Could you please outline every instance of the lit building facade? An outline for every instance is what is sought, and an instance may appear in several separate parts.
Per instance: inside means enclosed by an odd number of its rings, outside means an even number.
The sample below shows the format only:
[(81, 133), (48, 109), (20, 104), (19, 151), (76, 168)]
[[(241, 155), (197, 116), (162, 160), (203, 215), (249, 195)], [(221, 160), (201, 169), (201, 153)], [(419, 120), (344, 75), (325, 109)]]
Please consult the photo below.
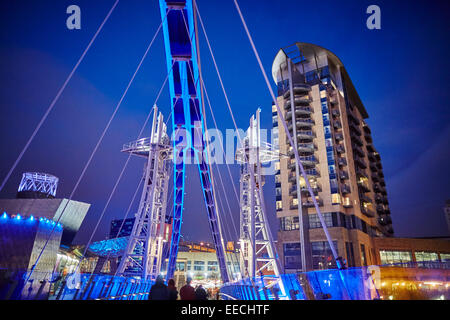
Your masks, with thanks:
[[(349, 267), (367, 265), (375, 263), (375, 255), (371, 241), (373, 237), (393, 237), (392, 223), (380, 155), (374, 147), (370, 129), (365, 120), (369, 116), (340, 59), (331, 52), (316, 45), (301, 43), (279, 50), (273, 63), (272, 74), (278, 88), (277, 100), (292, 136), (297, 144), (299, 155), (339, 256), (344, 257)], [(276, 212), (280, 227), (278, 234), (278, 251), (285, 272), (303, 271), (336, 267), (331, 251), (304, 180), (296, 164), (294, 154), (275, 106), (272, 110), (274, 133), (274, 143), (278, 145), (282, 155), (276, 165)]]

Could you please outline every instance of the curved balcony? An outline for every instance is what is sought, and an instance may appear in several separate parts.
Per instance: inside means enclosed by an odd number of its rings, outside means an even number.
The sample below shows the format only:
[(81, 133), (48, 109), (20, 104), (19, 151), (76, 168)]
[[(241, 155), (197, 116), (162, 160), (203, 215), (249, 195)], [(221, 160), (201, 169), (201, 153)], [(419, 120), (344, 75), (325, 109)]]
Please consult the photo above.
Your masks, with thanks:
[(345, 184), (342, 184), (341, 187), (341, 193), (344, 194), (350, 194), (351, 192), (351, 190), (349, 186)]
[(340, 129), (342, 128), (342, 124), (341, 123), (339, 120), (335, 120), (337, 121), (333, 121), (333, 125), (335, 129)]
[(349, 179), (349, 175), (347, 171), (340, 171), (339, 176), (341, 180), (345, 180)]
[(337, 145), (336, 148), (336, 152), (339, 153), (344, 153), (345, 151), (345, 149), (343, 145)]
[(379, 204), (376, 206), (376, 210), (379, 215), (385, 214), (384, 213), (385, 210), (383, 205)]
[(360, 167), (356, 167), (355, 169), (356, 175), (357, 173), (358, 178), (361, 177), (368, 178), (366, 173), (365, 170), (361, 169)]
[(347, 162), (345, 158), (339, 157), (337, 160), (339, 166), (346, 166), (347, 164)]
[[(296, 107), (295, 109), (295, 113), (296, 119), (300, 119), (297, 117), (301, 117), (310, 116), (312, 112), (312, 111), (310, 107)], [(292, 119), (292, 112), (290, 111), (289, 110), (286, 114), (285, 119), (288, 120)]]
[[(293, 84), (293, 89), (294, 95), (297, 94), (305, 94), (311, 91), (311, 86), (307, 84)], [(290, 91), (289, 86), (286, 92), (284, 92), (283, 96), (284, 98), (288, 98), (290, 95)]]
[[(294, 105), (297, 106), (309, 106), (312, 101), (309, 97), (294, 97)], [(291, 103), (290, 99), (288, 101), (287, 99), (284, 106), (286, 110), (291, 108)]]
[[(310, 130), (315, 123), (314, 120), (310, 119), (303, 119), (299, 118), (301, 119), (296, 119), (296, 128), (301, 129), (299, 130), (303, 129)], [(293, 128), (292, 122), (291, 124), (289, 124), (288, 129), (291, 133)]]
[(340, 116), (340, 111), (337, 109), (333, 109), (332, 112), (332, 116), (336, 117)]
[[(314, 206), (314, 202), (311, 200), (304, 200), (306, 201), (302, 201), (302, 205), (307, 208), (315, 207)], [(323, 200), (321, 199), (316, 199), (317, 202), (319, 206), (323, 206)]]
[(344, 138), (343, 134), (341, 133), (335, 133), (334, 138), (335, 136), (336, 141), (338, 141), (338, 142), (343, 140)]
[(357, 182), (358, 187), (363, 193), (367, 193), (370, 192), (370, 189), (368, 185), (367, 184), (360, 181)]
[(363, 206), (360, 206), (361, 212), (368, 217), (374, 217), (375, 215), (375, 214), (372, 210), (368, 209)]
[(359, 198), (361, 202), (370, 203), (372, 203), (372, 199), (362, 193), (359, 193)]
[(357, 145), (361, 147), (363, 146), (363, 142), (360, 137), (356, 135), (355, 135), (352, 131), (350, 135), (352, 142), (353, 142)]
[(359, 168), (366, 169), (367, 167), (367, 166), (363, 158), (356, 156), (354, 158), (355, 166), (356, 164)]
[(305, 141), (309, 142), (313, 140), (316, 136), (315, 132), (310, 130), (301, 130), (297, 131), (297, 138), (299, 142)]
[(364, 153), (362, 149), (362, 148), (357, 145), (353, 143), (352, 144), (352, 148), (353, 150), (358, 156), (363, 157), (364, 157)]
[(359, 126), (355, 125), (352, 121), (350, 124), (349, 122), (349, 126), (351, 133), (352, 131), (359, 136), (361, 136), (361, 130), (357, 127)]
[(379, 181), (379, 178), (377, 174), (372, 174), (371, 177), (372, 177), (372, 181), (377, 182)]

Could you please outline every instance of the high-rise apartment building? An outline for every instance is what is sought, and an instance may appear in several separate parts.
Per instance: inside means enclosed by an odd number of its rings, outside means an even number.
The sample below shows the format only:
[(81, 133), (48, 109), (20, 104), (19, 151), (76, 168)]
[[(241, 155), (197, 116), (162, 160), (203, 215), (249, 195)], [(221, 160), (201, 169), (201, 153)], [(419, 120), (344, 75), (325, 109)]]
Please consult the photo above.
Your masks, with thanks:
[[(375, 256), (371, 239), (375, 237), (388, 237), (393, 235), (393, 230), (380, 156), (373, 144), (370, 128), (364, 120), (369, 116), (340, 59), (330, 51), (316, 45), (304, 43), (296, 43), (291, 46), (281, 49), (276, 56), (272, 68), (272, 74), (278, 88), (278, 102), (291, 134), (296, 142), (300, 158), (339, 256), (347, 260), (347, 267), (373, 264)], [(282, 155), (276, 166), (276, 211), (280, 227), (278, 235), (278, 250), (285, 272), (332, 268), (336, 267), (329, 245), (304, 180), (296, 163), (294, 154), (275, 106), (272, 106), (274, 143), (278, 143)]]

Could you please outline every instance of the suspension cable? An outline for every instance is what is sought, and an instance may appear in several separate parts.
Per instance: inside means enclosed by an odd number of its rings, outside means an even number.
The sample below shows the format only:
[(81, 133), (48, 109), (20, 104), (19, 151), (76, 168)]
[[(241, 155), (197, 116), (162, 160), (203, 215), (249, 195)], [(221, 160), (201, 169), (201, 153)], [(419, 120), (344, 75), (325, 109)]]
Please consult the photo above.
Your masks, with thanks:
[[(90, 244), (100, 224), (112, 198), (115, 192), (117, 187), (120, 182), (125, 171), (131, 158), (132, 153), (130, 152), (126, 161), (124, 164), (122, 169), (108, 198), (108, 200), (103, 209), (95, 227), (85, 248), (82, 258), (84, 258)], [(157, 104), (157, 102), (165, 86), (173, 67), (173, 64), (168, 74), (167, 74), (163, 83), (153, 104), (153, 106)], [(139, 140), (142, 136), (144, 130), (149, 120), (151, 115), (155, 108), (153, 107), (149, 113), (140, 131), (136, 140)], [(77, 266), (77, 270), (81, 262), (81, 259)]]
[[(159, 26), (138, 65), (121, 97), (108, 121), (108, 122), (90, 155), (88, 160), (85, 165), (62, 211), (50, 233), (49, 237), (47, 239), (36, 260), (31, 269), (30, 273), (27, 278), (25, 284), (31, 276), (35, 269), (40, 259), (54, 232), (68, 205), (71, 201), (92, 160), (102, 142), (104, 137), (116, 115), (130, 87), (134, 80), (154, 41), (161, 28), (163, 21)], [(167, 77), (165, 82), (167, 81)], [(91, 237), (92, 240), (92, 234)]]
[(45, 121), (63, 92), (82, 61), (105, 24), (114, 10), (119, 1), (120, 0), (116, 0), (115, 2), (102, 22), (75, 65), (52, 101), (44, 114), (30, 137), (16, 160), (3, 180), (0, 186), (0, 191), (2, 190), (9, 179), (12, 173), (15, 169), (18, 164), (39, 130)]
[(302, 174), (309, 192), (312, 199), (323, 229), (332, 252), (339, 269), (341, 269), (342, 265), (337, 253), (325, 222), (310, 184), (305, 171), (299, 157), (298, 151), (295, 147), (293, 139), (291, 135), (284, 117), (279, 106), (279, 105), (262, 64), (260, 57), (254, 43), (246, 23), (239, 6), (236, 0), (234, 0), (235, 5), (245, 30), (260, 68), (272, 98), (276, 106), (278, 114), (285, 130), (286, 134), (293, 149), (296, 160), (298, 165), (301, 170)]

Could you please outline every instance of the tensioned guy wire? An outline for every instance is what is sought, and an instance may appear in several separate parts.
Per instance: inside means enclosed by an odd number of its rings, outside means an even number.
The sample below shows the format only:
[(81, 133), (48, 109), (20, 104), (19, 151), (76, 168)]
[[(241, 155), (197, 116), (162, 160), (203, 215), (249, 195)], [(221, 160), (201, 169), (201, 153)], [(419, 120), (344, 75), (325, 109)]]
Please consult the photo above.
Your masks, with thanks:
[(58, 223), (62, 217), (68, 205), (72, 199), (92, 160), (102, 141), (121, 105), (129, 89), (135, 78), (153, 43), (162, 26), (164, 20), (163, 20), (156, 31), (142, 58), (141, 59), (129, 82), (114, 110), (113, 114), (111, 115), (109, 120), (96, 144), (77, 181), (62, 211), (50, 233), (49, 237), (48, 237), (35, 262), (32, 266), (30, 273), (27, 278), (25, 283), (28, 281), (37, 265), (45, 249), (49, 242)]
[(9, 179), (12, 173), (15, 169), (18, 164), (39, 130), (45, 121), (63, 92), (82, 61), (105, 24), (114, 10), (119, 1), (120, 0), (116, 0), (112, 7), (97, 30), (80, 57), (70, 73), (52, 101), (41, 119), (30, 137), (16, 160), (3, 180), (0, 186), (0, 191), (2, 190)]
[(299, 157), (298, 151), (295, 147), (295, 144), (289, 130), (274, 93), (262, 64), (259, 54), (256, 48), (246, 23), (239, 6), (236, 0), (234, 0), (235, 5), (245, 30), (260, 68), (272, 98), (276, 106), (278, 114), (282, 123), (289, 141), (293, 149), (296, 160), (304, 178), (307, 187), (314, 204), (317, 213), (322, 225), (323, 229), (332, 252), (337, 264), (340, 269), (341, 267), (338, 255), (333, 243), (322, 215), (316, 199), (308, 179), (305, 171)]

